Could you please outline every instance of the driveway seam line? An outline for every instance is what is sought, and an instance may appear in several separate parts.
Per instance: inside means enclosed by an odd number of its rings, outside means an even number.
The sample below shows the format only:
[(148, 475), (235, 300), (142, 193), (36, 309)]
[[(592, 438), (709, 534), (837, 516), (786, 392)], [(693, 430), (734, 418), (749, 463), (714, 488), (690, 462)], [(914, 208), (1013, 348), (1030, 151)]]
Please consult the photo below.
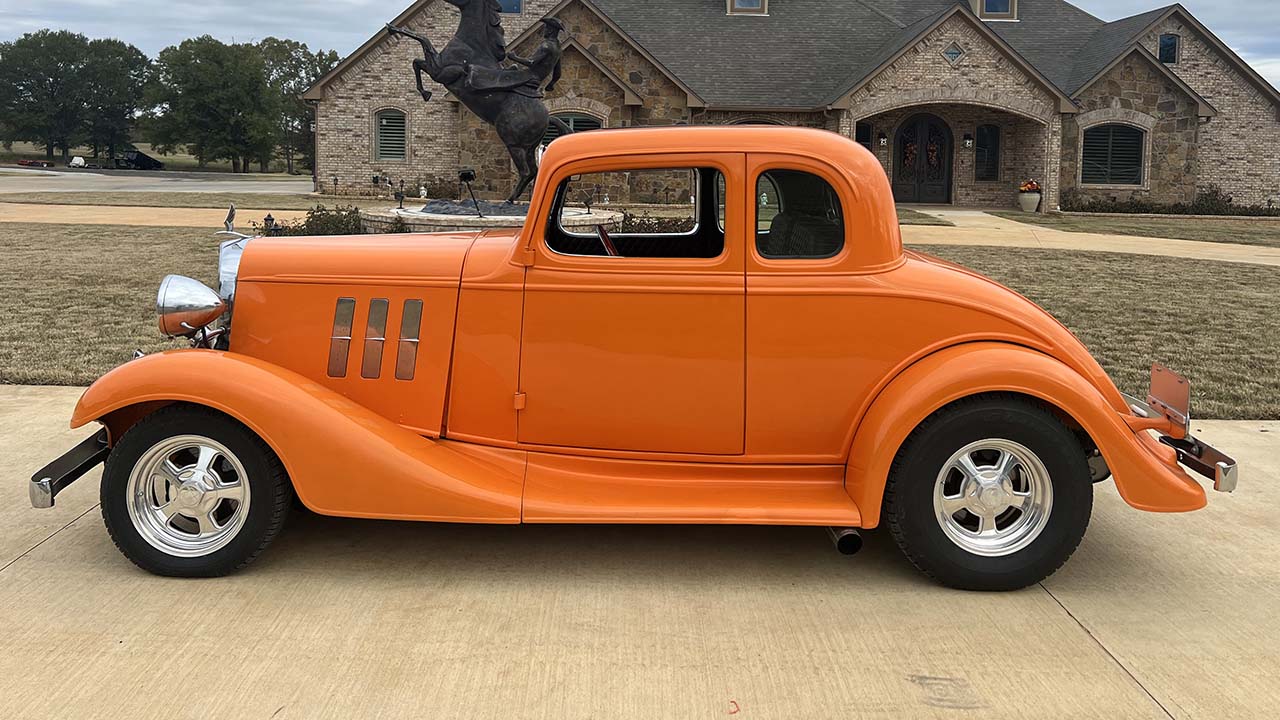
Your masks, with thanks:
[(1066, 607), (1064, 603), (1051, 592), (1041, 581), (1038, 585), (1089, 637), (1149, 698), (1170, 720), (1175, 720), (1175, 717), (1134, 674), (1124, 663), (1120, 661), (1112, 651), (1082, 622)]
[(49, 535), (7, 563), (0, 567), (0, 573), (2, 573), (17, 562), (44, 544), (88, 514), (99, 507), (99, 503), (96, 503), (78, 515), (66, 524)]

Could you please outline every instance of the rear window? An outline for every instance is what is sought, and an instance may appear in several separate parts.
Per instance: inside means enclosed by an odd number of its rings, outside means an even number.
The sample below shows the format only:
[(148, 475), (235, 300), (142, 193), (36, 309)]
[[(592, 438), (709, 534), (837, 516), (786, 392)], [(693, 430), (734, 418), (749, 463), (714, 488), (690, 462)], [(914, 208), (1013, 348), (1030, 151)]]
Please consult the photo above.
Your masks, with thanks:
[(821, 259), (833, 257), (843, 249), (845, 234), (844, 211), (839, 196), (831, 185), (821, 177), (805, 171), (778, 169), (761, 173), (756, 182), (756, 245), (760, 256), (771, 259)]

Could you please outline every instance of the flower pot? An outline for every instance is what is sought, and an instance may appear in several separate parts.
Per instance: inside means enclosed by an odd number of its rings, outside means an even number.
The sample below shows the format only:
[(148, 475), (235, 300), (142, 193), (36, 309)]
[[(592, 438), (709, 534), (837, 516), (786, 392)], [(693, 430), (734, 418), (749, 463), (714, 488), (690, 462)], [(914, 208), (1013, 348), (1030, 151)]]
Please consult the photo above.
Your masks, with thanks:
[(1037, 210), (1041, 201), (1042, 194), (1038, 192), (1019, 193), (1019, 204), (1022, 211), (1030, 213)]

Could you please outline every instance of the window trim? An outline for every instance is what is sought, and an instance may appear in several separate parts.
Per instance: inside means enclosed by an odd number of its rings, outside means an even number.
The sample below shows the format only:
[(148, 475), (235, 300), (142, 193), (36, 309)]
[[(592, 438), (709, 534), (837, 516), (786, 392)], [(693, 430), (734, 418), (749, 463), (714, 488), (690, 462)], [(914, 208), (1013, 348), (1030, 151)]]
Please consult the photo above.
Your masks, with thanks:
[[(1158, 35), (1156, 51), (1157, 59), (1161, 64), (1168, 65), (1173, 65), (1180, 64), (1182, 55), (1182, 36), (1177, 33), (1166, 32)], [(1174, 38), (1174, 59), (1170, 61), (1165, 61), (1162, 56), (1162, 46), (1165, 37)]]
[[(1093, 123), (1079, 128), (1077, 148), (1077, 164), (1076, 175), (1077, 187), (1101, 190), (1150, 190), (1152, 130), (1135, 123), (1112, 119)], [(1142, 134), (1142, 157), (1140, 165), (1141, 178), (1139, 184), (1095, 183), (1088, 183), (1083, 180), (1084, 160), (1084, 148), (1085, 132), (1112, 125), (1135, 129)]]
[[(371, 161), (378, 163), (407, 163), (412, 159), (411, 144), (411, 122), (410, 113), (402, 108), (395, 106), (385, 106), (375, 109), (371, 116), (372, 128), (371, 141)], [(402, 157), (383, 157), (381, 153), (381, 143), (380, 139), (381, 127), (380, 119), (387, 113), (397, 113), (404, 118), (404, 144)]]
[(745, 9), (736, 7), (737, 0), (726, 0), (726, 14), (731, 15), (756, 16), (768, 16), (768, 4), (769, 0), (760, 0), (761, 6), (759, 9)]
[(1001, 13), (988, 12), (986, 8), (987, 0), (977, 0), (978, 12), (979, 19), (988, 20), (1017, 21), (1018, 16), (1018, 0), (1009, 0), (1010, 11)]
[[(845, 261), (849, 254), (852, 243), (849, 209), (851, 205), (841, 190), (842, 185), (834, 174), (824, 165), (814, 165), (777, 161), (749, 168), (747, 184), (751, 194), (747, 206), (749, 215), (746, 225), (749, 253), (755, 262), (768, 269), (780, 269), (804, 267), (815, 264), (824, 266), (837, 265)], [(841, 245), (834, 253), (826, 256), (767, 256), (759, 250), (759, 209), (757, 191), (761, 177), (776, 170), (808, 173), (825, 181), (840, 204), (842, 232)], [(784, 196), (779, 192), (779, 206), (780, 212), (786, 202)]]
[[(984, 122), (977, 125), (974, 132), (974, 157), (973, 166), (975, 183), (1000, 183), (1004, 181), (1003, 162), (1004, 158), (1003, 149), (1003, 143), (1004, 137), (1003, 126), (995, 122)], [(977, 154), (979, 133), (983, 127), (995, 128), (996, 134), (996, 177), (989, 179), (978, 179), (978, 171)]]
[[(672, 238), (695, 237), (702, 229), (702, 205), (700, 196), (695, 196), (694, 209), (694, 224), (691, 230), (681, 233), (625, 233), (613, 232), (609, 233), (611, 237), (631, 237), (642, 236)], [(557, 230), (567, 236), (577, 238), (586, 238), (595, 237), (595, 233), (574, 233), (565, 228), (562, 223), (563, 211), (567, 201), (563, 196), (567, 185), (573, 182), (575, 175), (569, 177), (556, 188), (556, 197), (553, 204), (554, 220)], [(694, 171), (694, 186), (696, 191), (700, 191), (702, 186), (702, 166), (689, 166), (691, 167), (641, 168), (625, 170), (614, 170), (581, 174), (630, 173), (645, 171), (662, 172), (689, 170)], [(547, 243), (548, 249), (558, 255), (572, 257), (595, 257), (558, 252)], [(663, 258), (667, 259), (686, 259), (684, 258)], [(627, 257), (610, 259), (628, 259)]]

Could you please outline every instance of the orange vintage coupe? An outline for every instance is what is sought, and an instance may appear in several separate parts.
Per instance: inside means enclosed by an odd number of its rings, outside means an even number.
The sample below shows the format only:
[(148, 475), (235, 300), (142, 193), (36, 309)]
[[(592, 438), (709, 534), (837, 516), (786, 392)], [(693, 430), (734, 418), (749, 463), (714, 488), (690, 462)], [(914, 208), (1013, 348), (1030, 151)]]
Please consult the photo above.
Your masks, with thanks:
[[(313, 512), (336, 516), (461, 523), (694, 523), (803, 525), (829, 528), (841, 551), (857, 551), (861, 531), (886, 525), (911, 562), (945, 585), (974, 589), (1014, 589), (1039, 581), (1060, 567), (1078, 545), (1091, 516), (1093, 485), (1110, 477), (1129, 506), (1145, 511), (1190, 511), (1206, 505), (1206, 493), (1184, 466), (1229, 492), (1237, 481), (1234, 461), (1188, 434), (1189, 389), (1184, 379), (1156, 365), (1148, 399), (1124, 397), (1081, 343), (1064, 326), (1023, 296), (961, 267), (903, 248), (887, 175), (869, 151), (837, 134), (804, 129), (679, 127), (595, 132), (561, 138), (547, 149), (523, 230), (319, 238), (240, 238), (222, 244), (220, 293), (179, 275), (165, 278), (158, 301), (162, 332), (190, 338), (194, 347), (134, 359), (99, 379), (79, 400), (71, 424), (101, 423), (103, 430), (33, 477), (30, 494), (36, 507), (50, 507), (58, 492), (105, 458), (100, 505), (109, 533), (125, 556), (147, 571), (170, 576), (218, 576), (246, 566), (279, 534), (295, 496)], [(583, 204), (611, 198), (629, 217), (582, 232)]]

